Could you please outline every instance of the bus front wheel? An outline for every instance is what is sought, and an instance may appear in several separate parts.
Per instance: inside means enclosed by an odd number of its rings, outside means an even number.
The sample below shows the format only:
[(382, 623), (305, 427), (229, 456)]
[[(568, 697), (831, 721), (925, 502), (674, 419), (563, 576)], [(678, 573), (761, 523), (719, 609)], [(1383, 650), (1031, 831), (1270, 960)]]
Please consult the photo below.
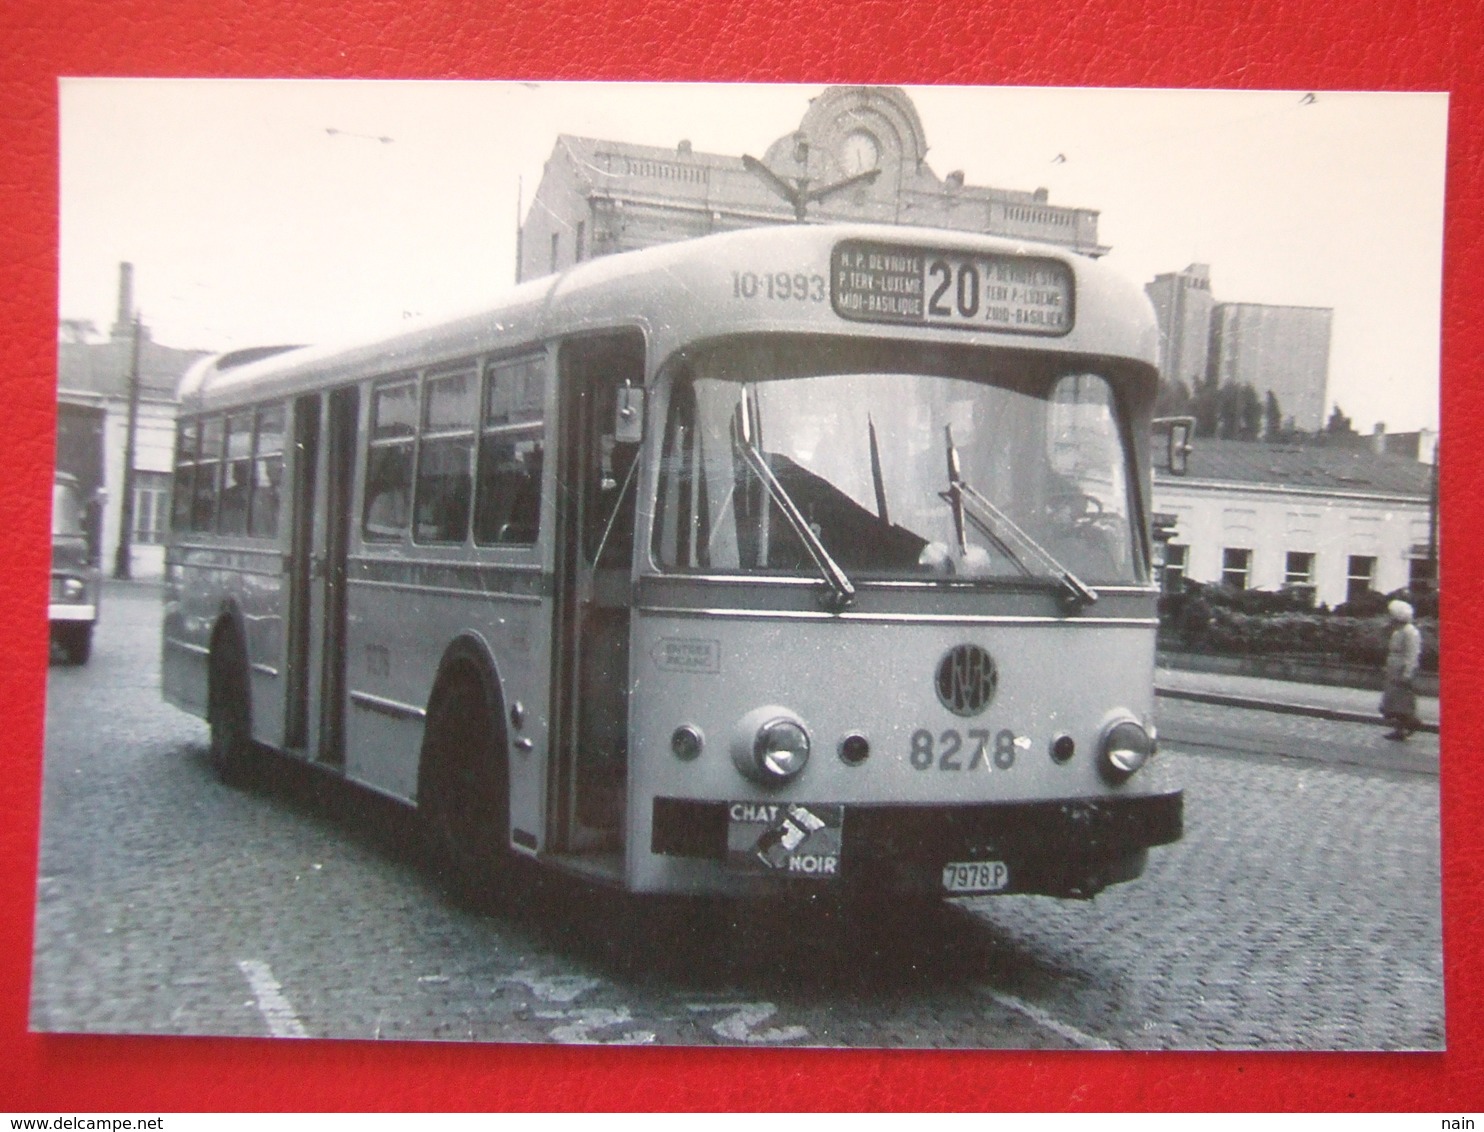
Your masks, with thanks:
[(246, 662), (234, 631), (221, 632), (211, 652), (208, 697), (208, 721), (210, 732), (210, 762), (219, 779), (228, 785), (240, 785), (248, 778), (252, 760), (252, 747)]
[(508, 827), (508, 777), (501, 715), (491, 710), (482, 681), (472, 670), (462, 666), (444, 677), (428, 710), (418, 797), (418, 804), (435, 867), (446, 886), (462, 899), (478, 904), (496, 895), (506, 870)]

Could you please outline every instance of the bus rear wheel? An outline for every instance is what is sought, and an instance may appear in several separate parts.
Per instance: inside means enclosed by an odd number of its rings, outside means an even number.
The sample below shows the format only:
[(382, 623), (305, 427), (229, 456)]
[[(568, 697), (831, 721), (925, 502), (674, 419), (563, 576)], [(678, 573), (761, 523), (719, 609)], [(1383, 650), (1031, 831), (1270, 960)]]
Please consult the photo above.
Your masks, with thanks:
[(434, 866), (441, 880), (458, 898), (477, 905), (497, 895), (508, 871), (509, 787), (501, 715), (491, 710), (482, 681), (473, 671), (463, 667), (447, 675), (436, 691), (427, 717), (418, 800), (424, 829)]
[(231, 785), (241, 785), (248, 779), (252, 763), (252, 749), (246, 663), (233, 632), (223, 632), (211, 652), (207, 715), (210, 732), (209, 758), (213, 769), (222, 782)]

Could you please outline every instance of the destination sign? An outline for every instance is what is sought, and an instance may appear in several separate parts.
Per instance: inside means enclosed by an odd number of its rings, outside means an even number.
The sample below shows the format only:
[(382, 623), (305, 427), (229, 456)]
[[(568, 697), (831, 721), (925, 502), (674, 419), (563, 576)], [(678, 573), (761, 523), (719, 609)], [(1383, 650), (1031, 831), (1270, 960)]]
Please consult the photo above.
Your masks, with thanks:
[(941, 326), (1060, 337), (1070, 331), (1073, 324), (1074, 289), (1071, 268), (1063, 262), (1047, 258), (983, 254), (851, 240), (838, 244), (832, 253), (831, 296), (835, 311), (844, 318), (862, 321)]

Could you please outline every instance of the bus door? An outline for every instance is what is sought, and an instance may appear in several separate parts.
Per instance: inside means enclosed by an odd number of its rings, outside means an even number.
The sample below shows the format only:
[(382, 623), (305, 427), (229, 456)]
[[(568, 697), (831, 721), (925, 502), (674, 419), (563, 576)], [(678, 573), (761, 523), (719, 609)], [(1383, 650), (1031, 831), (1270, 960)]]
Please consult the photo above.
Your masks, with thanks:
[(318, 477), (320, 420), (320, 396), (316, 394), (297, 398), (293, 407), (290, 493), (292, 512), (289, 556), (285, 564), (287, 591), (287, 613), (285, 667), (285, 748), (302, 752), (308, 744), (309, 698), (309, 674), (311, 651), (311, 548), (313, 544), (316, 488)]
[(570, 340), (560, 350), (559, 438), (553, 668), (551, 843), (570, 852), (614, 852), (621, 847), (627, 771), (631, 574), (643, 397), (644, 345), (641, 334), (632, 331)]
[(295, 468), (293, 485), (294, 513), (289, 574), (288, 666), (285, 745), (332, 765), (343, 765), (346, 698), (346, 584), (360, 391), (352, 386), (321, 395), (302, 396), (295, 403)]

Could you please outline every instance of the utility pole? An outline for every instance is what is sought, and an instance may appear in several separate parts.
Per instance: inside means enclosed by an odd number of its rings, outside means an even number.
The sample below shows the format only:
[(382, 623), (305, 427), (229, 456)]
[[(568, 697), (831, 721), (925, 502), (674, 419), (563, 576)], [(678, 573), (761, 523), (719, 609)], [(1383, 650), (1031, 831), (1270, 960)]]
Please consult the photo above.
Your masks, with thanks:
[(132, 528), (134, 521), (134, 471), (138, 412), (140, 393), (140, 355), (141, 319), (137, 310), (133, 317), (132, 357), (128, 389), (128, 406), (121, 497), (120, 528), (113, 575), (115, 579), (127, 580), (131, 578), (132, 540)]
[(1439, 539), (1438, 535), (1439, 517), (1439, 447), (1435, 444), (1433, 454), (1430, 480), (1429, 503), (1429, 526), (1428, 559), (1431, 589), (1435, 593), (1439, 592), (1440, 575), (1439, 570)]

